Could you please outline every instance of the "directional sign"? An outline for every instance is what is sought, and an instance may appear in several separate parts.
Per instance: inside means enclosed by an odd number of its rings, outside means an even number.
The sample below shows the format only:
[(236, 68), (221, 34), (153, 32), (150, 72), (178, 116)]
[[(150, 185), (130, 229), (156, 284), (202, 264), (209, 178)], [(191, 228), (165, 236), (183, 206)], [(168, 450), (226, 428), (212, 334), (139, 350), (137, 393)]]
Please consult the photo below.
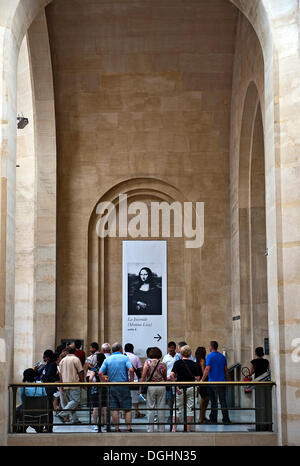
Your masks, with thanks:
[(130, 343), (134, 344), (135, 353), (141, 357), (146, 357), (146, 348), (155, 346), (159, 347), (164, 355), (167, 350), (167, 274), (166, 241), (134, 241), (123, 241), (123, 301), (122, 305), (123, 311), (123, 345)]

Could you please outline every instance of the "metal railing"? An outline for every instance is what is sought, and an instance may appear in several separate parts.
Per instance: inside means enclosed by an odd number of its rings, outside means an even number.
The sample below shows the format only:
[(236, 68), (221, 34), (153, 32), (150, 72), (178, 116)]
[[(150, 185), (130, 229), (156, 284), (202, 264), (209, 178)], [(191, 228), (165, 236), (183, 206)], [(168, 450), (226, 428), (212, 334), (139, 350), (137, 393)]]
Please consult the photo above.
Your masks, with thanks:
[[(246, 426), (247, 430), (268, 431), (273, 431), (272, 398), (272, 390), (276, 383), (270, 381), (262, 382), (125, 382), (37, 383), (28, 383), (10, 384), (9, 389), (10, 417), (10, 433), (24, 433), (29, 426), (34, 428), (36, 432), (52, 432), (55, 427), (69, 424), (57, 421), (53, 415), (52, 395), (39, 397), (26, 395), (26, 387), (44, 387), (48, 392), (55, 387), (75, 391), (80, 391), (80, 395), (72, 408), (70, 406), (60, 411), (60, 416), (68, 415), (73, 416), (80, 414), (81, 418), (78, 422), (72, 422), (72, 425), (89, 426), (95, 425), (93, 418), (93, 410), (98, 407), (98, 418), (96, 422), (99, 432), (111, 432), (114, 425), (123, 425), (123, 420), (119, 423), (112, 421), (112, 411), (130, 411), (122, 406), (116, 407), (112, 405), (114, 396), (113, 389), (117, 387), (127, 387), (131, 390), (136, 390), (141, 386), (145, 390), (149, 387), (164, 387), (169, 394), (169, 401), (164, 401), (163, 406), (155, 406), (151, 408), (147, 405), (139, 404), (139, 412), (145, 411), (150, 415), (152, 411), (158, 412), (159, 421), (148, 422), (147, 418), (130, 420), (130, 426), (139, 428), (135, 432), (144, 432), (146, 427), (151, 430), (151, 426), (163, 426), (159, 431), (174, 431), (177, 426), (183, 426), (183, 431), (198, 430), (206, 424), (214, 425), (221, 424), (240, 426)], [(199, 418), (201, 410), (198, 399), (198, 389), (206, 389), (205, 395), (209, 398), (210, 402), (206, 409), (210, 414), (209, 420), (205, 419), (204, 423), (200, 423)], [(232, 389), (241, 392), (250, 387), (252, 388), (250, 397), (245, 405), (236, 407), (235, 403), (231, 404), (232, 398)], [(23, 404), (18, 403), (18, 390), (23, 386)], [(94, 393), (92, 399), (86, 395), (92, 388)], [(242, 400), (241, 393), (238, 398)], [(73, 430), (70, 424), (70, 432)], [(208, 429), (213, 430), (213, 426)], [(143, 395), (147, 398), (147, 394)]]
[[(240, 407), (241, 405), (241, 396), (240, 390), (237, 389), (233, 386), (228, 392), (229, 404), (235, 407)], [(228, 368), (229, 376), (231, 381), (239, 381), (241, 378), (241, 365), (240, 363), (236, 363), (229, 367)]]

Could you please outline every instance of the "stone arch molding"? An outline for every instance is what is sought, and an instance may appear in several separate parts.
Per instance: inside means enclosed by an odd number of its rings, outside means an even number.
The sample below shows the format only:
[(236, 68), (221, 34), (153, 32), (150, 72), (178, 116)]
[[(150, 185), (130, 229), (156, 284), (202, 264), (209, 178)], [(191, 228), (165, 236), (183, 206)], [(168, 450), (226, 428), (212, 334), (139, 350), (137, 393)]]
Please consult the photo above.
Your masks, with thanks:
[[(97, 222), (99, 217), (96, 212), (97, 205), (101, 202), (111, 202), (118, 208), (120, 194), (126, 194), (129, 202), (134, 199), (142, 198), (160, 202), (164, 201), (170, 203), (178, 201), (183, 203), (188, 201), (181, 192), (177, 188), (166, 182), (158, 179), (144, 177), (146, 178), (135, 178), (123, 181), (119, 183), (100, 196), (98, 201), (94, 207), (91, 214), (88, 229), (88, 299), (87, 322), (87, 335), (88, 341), (104, 341), (106, 336), (105, 327), (105, 270), (106, 238), (99, 238), (96, 231)], [(179, 239), (182, 243), (182, 252), (184, 256), (191, 255), (191, 250), (184, 248), (183, 239)]]
[[(254, 291), (253, 282), (254, 277), (252, 271), (253, 265), (252, 261), (253, 251), (252, 237), (255, 231), (256, 225), (252, 223), (252, 214), (253, 178), (254, 156), (253, 152), (257, 143), (258, 129), (263, 134), (263, 125), (259, 93), (255, 83), (251, 81), (246, 89), (243, 105), (239, 152), (238, 202), (239, 243), (238, 241), (239, 283), (240, 309), (241, 327), (241, 361), (245, 364), (249, 354), (253, 353), (253, 341), (255, 340), (253, 332), (253, 307), (254, 309), (253, 295)], [(261, 147), (262, 155), (264, 160), (264, 147)], [(261, 184), (260, 187), (265, 197), (264, 189)]]
[(239, 209), (244, 208), (248, 206), (249, 198), (249, 172), (251, 160), (251, 154), (253, 138), (254, 123), (260, 101), (258, 91), (255, 83), (251, 81), (248, 86), (245, 97), (243, 106), (242, 123), (240, 140), (239, 161)]

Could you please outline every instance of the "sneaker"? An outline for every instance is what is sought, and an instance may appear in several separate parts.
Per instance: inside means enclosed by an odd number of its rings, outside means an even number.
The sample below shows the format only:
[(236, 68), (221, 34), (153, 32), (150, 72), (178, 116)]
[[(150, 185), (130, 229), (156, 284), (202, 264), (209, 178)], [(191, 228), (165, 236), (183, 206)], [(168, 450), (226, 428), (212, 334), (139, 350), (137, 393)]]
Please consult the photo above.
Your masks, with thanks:
[(66, 421), (65, 417), (60, 414), (57, 414), (57, 418), (60, 419), (64, 424)]
[(97, 425), (93, 425), (92, 428), (93, 431), (98, 432), (98, 426)]

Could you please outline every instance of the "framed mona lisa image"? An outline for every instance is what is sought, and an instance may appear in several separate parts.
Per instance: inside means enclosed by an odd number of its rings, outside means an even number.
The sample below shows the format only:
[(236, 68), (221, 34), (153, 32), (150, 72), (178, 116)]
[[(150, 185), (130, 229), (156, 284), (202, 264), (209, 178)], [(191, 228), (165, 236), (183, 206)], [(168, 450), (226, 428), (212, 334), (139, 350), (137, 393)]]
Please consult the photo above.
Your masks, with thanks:
[(128, 279), (128, 315), (162, 315), (162, 279), (161, 264), (147, 263), (143, 264), (139, 263), (130, 263), (127, 265)]

